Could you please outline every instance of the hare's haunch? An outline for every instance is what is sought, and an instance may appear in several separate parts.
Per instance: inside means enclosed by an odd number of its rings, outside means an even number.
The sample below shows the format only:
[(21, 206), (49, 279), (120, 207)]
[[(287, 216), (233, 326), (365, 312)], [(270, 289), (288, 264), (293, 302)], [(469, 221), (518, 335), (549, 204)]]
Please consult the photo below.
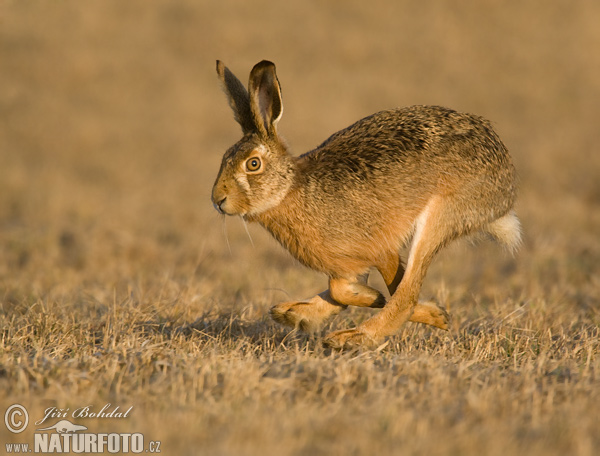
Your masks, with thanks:
[[(349, 305), (382, 308), (380, 312), (355, 329), (333, 332), (324, 340), (331, 347), (371, 345), (394, 333), (408, 320), (447, 329), (448, 314), (434, 303), (419, 302), (418, 297), (425, 274), (435, 254), (449, 242), (461, 236), (483, 232), (488, 233), (513, 250), (520, 243), (520, 223), (513, 210), (516, 190), (514, 166), (504, 145), (486, 119), (436, 106), (416, 106), (378, 112), (333, 135), (316, 149), (298, 157), (291, 156), (276, 127), (283, 110), (280, 87), (273, 62), (261, 61), (250, 72), (248, 90), (221, 62), (217, 62), (217, 71), (235, 118), (242, 128), (243, 137), (225, 153), (212, 193), (213, 203), (220, 213), (240, 216), (263, 225), (300, 263), (329, 276), (329, 289), (308, 301), (283, 303), (271, 308), (271, 316), (280, 323), (314, 332), (329, 318)], [(391, 295), (388, 302), (379, 291), (367, 285), (368, 271), (374, 267), (381, 272)], [(406, 267), (398, 251), (410, 244)]]

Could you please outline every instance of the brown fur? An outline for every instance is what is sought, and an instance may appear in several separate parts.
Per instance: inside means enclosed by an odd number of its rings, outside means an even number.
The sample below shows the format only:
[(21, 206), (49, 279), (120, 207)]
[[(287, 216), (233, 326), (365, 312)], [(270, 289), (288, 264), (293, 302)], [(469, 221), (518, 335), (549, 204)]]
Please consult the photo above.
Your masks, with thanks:
[[(515, 171), (507, 150), (488, 122), (480, 117), (434, 106), (415, 106), (376, 113), (333, 135), (316, 149), (299, 157), (293, 157), (277, 132), (276, 125), (282, 114), (281, 92), (273, 63), (262, 61), (250, 73), (249, 91), (218, 61), (217, 70), (244, 137), (226, 152), (213, 189), (212, 201), (220, 212), (231, 215), (237, 214), (263, 225), (300, 263), (330, 276), (329, 289), (307, 302), (284, 303), (274, 307), (270, 314), (279, 322), (311, 331), (348, 305), (383, 307), (382, 311), (355, 329), (335, 332), (326, 337), (326, 343), (334, 347), (373, 344), (394, 333), (407, 319), (447, 329), (447, 313), (434, 304), (417, 302), (425, 273), (435, 254), (450, 241), (464, 235), (487, 232), (511, 248), (517, 247), (520, 239), (519, 221), (512, 210), (516, 192)], [(366, 277), (373, 266), (380, 271), (392, 296), (387, 304), (381, 293), (366, 284)], [(410, 251), (405, 271), (398, 250), (410, 242)], [(260, 162), (259, 170), (249, 169)]]

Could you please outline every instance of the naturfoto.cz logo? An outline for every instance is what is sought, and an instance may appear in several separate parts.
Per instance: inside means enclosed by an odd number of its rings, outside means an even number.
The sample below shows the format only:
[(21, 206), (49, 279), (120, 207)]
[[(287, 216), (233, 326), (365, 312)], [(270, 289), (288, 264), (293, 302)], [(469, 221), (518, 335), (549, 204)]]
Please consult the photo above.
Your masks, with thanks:
[[(38, 427), (34, 431), (32, 449), (29, 443), (5, 443), (6, 453), (98, 453), (161, 453), (161, 441), (151, 441), (146, 444), (143, 433), (90, 433), (87, 426), (73, 423), (67, 418), (83, 420), (92, 418), (99, 419), (120, 419), (127, 418), (134, 406), (122, 410), (119, 406), (113, 407), (108, 403), (96, 412), (91, 405), (75, 409), (71, 414), (69, 408), (63, 409), (52, 407), (45, 410), (43, 417), (34, 423)], [(14, 434), (22, 433), (29, 425), (29, 415), (25, 407), (19, 404), (14, 404), (7, 408), (4, 416), (7, 429)], [(56, 418), (61, 418), (52, 424)]]

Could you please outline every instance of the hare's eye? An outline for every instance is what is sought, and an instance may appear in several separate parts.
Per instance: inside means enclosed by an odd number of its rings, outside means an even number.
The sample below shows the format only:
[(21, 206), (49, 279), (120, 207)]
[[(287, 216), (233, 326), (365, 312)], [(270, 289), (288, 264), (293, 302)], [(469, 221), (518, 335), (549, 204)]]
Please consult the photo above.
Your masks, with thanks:
[(246, 167), (247, 171), (251, 172), (255, 172), (259, 170), (261, 167), (261, 161), (258, 157), (254, 157), (249, 159), (246, 161)]

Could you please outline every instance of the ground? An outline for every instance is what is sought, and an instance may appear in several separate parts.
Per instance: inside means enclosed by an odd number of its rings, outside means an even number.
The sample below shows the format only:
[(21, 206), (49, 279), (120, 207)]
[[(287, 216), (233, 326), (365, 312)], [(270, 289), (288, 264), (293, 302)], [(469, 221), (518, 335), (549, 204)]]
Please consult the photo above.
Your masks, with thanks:
[[(162, 454), (268, 454), (594, 455), (600, 445), (600, 241), (600, 103), (600, 6), (595, 2), (458, 3), (366, 2), (243, 2), (145, 1), (57, 2), (1, 0), (0, 17), (0, 414), (13, 404), (24, 405), (31, 419), (25, 432), (13, 435), (0, 420), (0, 442), (33, 442), (35, 428), (52, 426), (58, 418), (34, 425), (50, 407), (67, 410), (69, 420), (95, 433), (143, 433), (146, 441), (161, 441)], [(449, 332), (409, 324), (376, 351), (333, 353), (322, 348), (320, 335), (309, 337), (286, 330), (269, 320), (268, 309), (279, 301), (308, 298), (325, 288), (327, 279), (297, 264), (259, 228), (219, 216), (210, 203), (210, 191), (223, 153), (240, 135), (216, 79), (215, 60), (222, 59), (244, 82), (252, 65), (265, 57), (276, 63), (283, 91), (284, 113), (279, 128), (297, 155), (317, 145), (330, 134), (377, 110), (413, 104), (438, 104), (489, 117), (512, 153), (520, 176), (518, 211), (524, 226), (523, 248), (513, 256), (489, 241), (456, 243), (438, 256), (429, 273), (421, 295), (445, 305), (453, 317)], [(71, 418), (72, 411), (87, 406), (97, 411), (107, 404), (131, 412), (125, 418)], [(370, 316), (372, 309), (352, 309), (337, 316), (326, 330), (348, 328)]]

